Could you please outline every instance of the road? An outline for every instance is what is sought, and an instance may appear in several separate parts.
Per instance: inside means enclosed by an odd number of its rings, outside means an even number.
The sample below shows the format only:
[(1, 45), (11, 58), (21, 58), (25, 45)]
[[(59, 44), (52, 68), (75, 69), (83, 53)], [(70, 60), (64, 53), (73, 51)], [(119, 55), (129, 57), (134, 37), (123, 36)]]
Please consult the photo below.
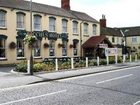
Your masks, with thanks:
[(119, 69), (115, 71), (111, 71), (102, 73), (88, 75), (75, 77), (71, 78), (58, 80), (54, 81), (38, 83), (34, 84), (27, 85), (15, 87), (0, 89), (0, 105), (140, 105), (140, 66), (128, 68), (123, 69)]

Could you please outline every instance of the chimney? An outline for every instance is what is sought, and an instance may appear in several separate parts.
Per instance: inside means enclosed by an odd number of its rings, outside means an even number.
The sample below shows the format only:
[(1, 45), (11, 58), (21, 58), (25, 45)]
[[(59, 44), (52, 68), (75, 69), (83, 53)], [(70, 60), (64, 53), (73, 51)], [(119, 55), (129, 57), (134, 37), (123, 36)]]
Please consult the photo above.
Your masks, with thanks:
[(100, 27), (105, 28), (106, 28), (106, 20), (105, 15), (102, 15), (102, 19), (100, 19)]
[(70, 0), (61, 0), (61, 8), (62, 8), (66, 10), (70, 10)]

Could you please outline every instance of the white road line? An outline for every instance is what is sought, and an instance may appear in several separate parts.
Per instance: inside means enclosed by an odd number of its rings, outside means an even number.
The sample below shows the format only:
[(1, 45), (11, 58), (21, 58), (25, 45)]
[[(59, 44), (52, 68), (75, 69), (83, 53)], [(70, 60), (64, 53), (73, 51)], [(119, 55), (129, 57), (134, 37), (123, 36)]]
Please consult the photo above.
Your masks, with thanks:
[(57, 94), (62, 93), (68, 91), (66, 90), (63, 90), (59, 91), (50, 93), (37, 96), (27, 98), (13, 101), (8, 102), (4, 103), (1, 103), (0, 105), (6, 105), (20, 102), (30, 100), (39, 98), (43, 97)]
[(126, 75), (114, 78), (102, 81), (98, 82), (95, 83), (98, 84), (99, 84), (112, 81), (115, 80), (126, 78), (132, 76), (134, 74), (128, 74), (130, 75)]
[(51, 82), (43, 82), (34, 84), (24, 85), (18, 86), (5, 88), (0, 89), (0, 91), (5, 91), (17, 89), (30, 87), (35, 86), (46, 84), (49, 84)]
[(137, 101), (137, 102), (132, 105), (136, 105), (140, 103), (140, 101)]
[(59, 81), (63, 81), (72, 80), (84, 78), (94, 76), (105, 74), (117, 72), (129, 70), (133, 68), (138, 68), (136, 67), (132, 67), (128, 68), (125, 68), (112, 71), (103, 72), (99, 73), (92, 74), (80, 76), (69, 78), (58, 80)]

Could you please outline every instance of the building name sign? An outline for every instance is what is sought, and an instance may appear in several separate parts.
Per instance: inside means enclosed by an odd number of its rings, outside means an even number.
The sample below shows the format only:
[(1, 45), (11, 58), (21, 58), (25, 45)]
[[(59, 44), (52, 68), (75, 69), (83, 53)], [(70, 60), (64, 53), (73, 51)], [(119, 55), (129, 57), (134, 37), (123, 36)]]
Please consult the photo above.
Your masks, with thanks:
[[(61, 34), (54, 32), (49, 32), (46, 30), (42, 31), (33, 31), (32, 34), (33, 35), (37, 37), (38, 38), (43, 38), (44, 36), (45, 39), (48, 38), (48, 40), (58, 40), (56, 39), (61, 38), (63, 40), (68, 40), (68, 33), (61, 33)], [(20, 36), (27, 36), (25, 35), (30, 34), (30, 32), (25, 30), (18, 30), (17, 35)]]
[(118, 49), (116, 48), (105, 48), (105, 55), (108, 56), (114, 56), (118, 54)]

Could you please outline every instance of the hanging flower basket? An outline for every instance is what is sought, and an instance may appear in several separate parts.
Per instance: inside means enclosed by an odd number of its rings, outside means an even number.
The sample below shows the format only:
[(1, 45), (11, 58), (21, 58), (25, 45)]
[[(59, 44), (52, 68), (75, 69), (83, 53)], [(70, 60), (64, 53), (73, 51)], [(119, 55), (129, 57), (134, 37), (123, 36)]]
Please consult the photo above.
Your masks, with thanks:
[(75, 46), (72, 44), (70, 44), (69, 47), (72, 48)]
[(9, 45), (10, 50), (11, 49), (15, 49), (16, 47), (16, 43), (15, 42), (11, 42)]
[(48, 43), (44, 43), (44, 48), (48, 48), (49, 46), (49, 44)]
[(36, 36), (26, 35), (24, 39), (25, 44), (28, 44), (30, 48), (33, 48), (33, 46), (37, 40)]
[(62, 45), (64, 44), (59, 43), (58, 46), (59, 48), (64, 46)]

